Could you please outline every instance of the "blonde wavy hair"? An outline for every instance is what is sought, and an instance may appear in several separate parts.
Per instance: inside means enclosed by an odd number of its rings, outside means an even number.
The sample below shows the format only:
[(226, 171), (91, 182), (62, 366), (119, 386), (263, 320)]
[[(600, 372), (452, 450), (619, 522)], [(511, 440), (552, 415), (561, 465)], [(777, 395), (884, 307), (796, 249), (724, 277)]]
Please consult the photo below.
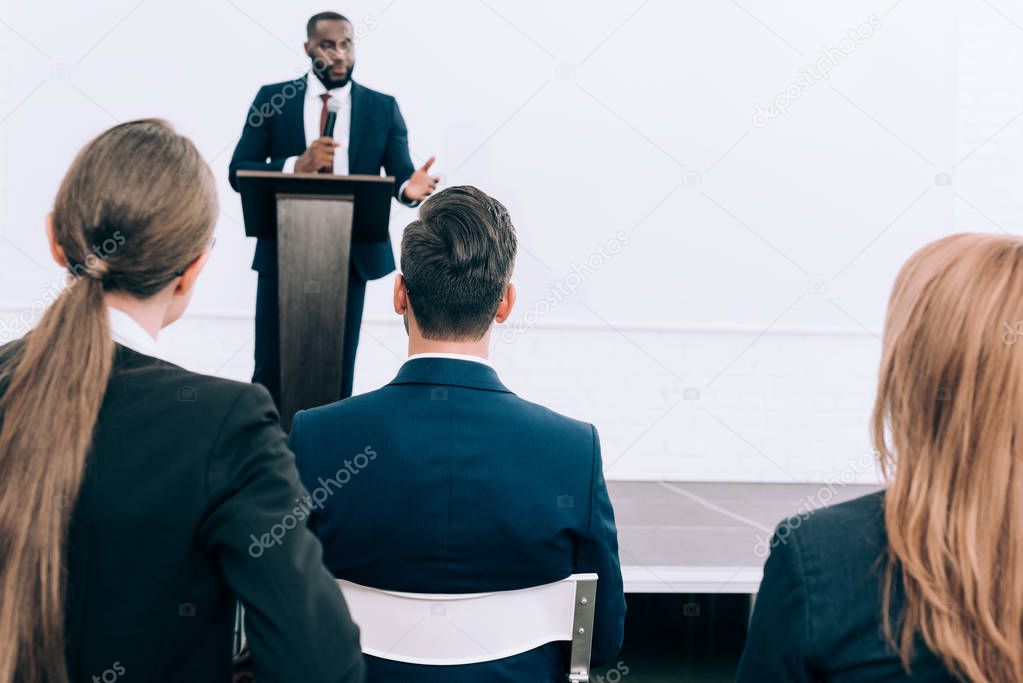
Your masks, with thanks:
[(977, 683), (1017, 683), (1023, 680), (1023, 416), (1023, 238), (988, 234), (958, 234), (932, 242), (913, 254), (898, 274), (888, 306), (878, 392), (872, 415), (872, 435), (888, 484), (883, 508), (888, 541), (882, 609), (884, 630), (909, 671), (917, 637), (960, 679)]

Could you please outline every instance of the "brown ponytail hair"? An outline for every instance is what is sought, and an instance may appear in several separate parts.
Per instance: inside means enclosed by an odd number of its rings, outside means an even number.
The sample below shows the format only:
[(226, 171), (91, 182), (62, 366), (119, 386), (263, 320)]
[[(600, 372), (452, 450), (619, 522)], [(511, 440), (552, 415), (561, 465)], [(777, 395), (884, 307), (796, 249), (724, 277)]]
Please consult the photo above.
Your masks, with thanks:
[(161, 120), (141, 120), (115, 126), (87, 144), (73, 162), (58, 191), (53, 212), (54, 235), (68, 260), (69, 284), (0, 370), (0, 380), (6, 387), (0, 405), (0, 683), (22, 681), (67, 682), (64, 633), (64, 552), (70, 517), (83, 477), (87, 456), (113, 364), (114, 350), (103, 293), (116, 291), (145, 300), (163, 289), (208, 247), (218, 209), (212, 174), (193, 144)]
[(907, 260), (896, 280), (887, 313), (879, 387), (872, 418), (873, 437), (888, 483), (883, 510), (888, 539), (882, 611), (884, 629), (908, 671), (917, 637), (960, 679), (974, 683), (1017, 683), (1023, 680), (1023, 333), (1023, 267), (1023, 239), (1009, 235), (959, 234), (928, 244)]

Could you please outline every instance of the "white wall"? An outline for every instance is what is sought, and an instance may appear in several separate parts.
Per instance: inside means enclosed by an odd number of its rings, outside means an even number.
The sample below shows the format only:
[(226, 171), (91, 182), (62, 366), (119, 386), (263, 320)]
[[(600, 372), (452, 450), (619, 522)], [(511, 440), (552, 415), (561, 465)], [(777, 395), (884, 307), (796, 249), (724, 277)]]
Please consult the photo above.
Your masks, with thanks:
[[(689, 1), (561, 2), (375, 0), (336, 6), (354, 20), (359, 36), (356, 80), (399, 97), (416, 161), (435, 153), (446, 184), (474, 183), (507, 203), (520, 234), (521, 252), (515, 276), (521, 294), (516, 325), (497, 335), (494, 357), (507, 383), (520, 394), (599, 425), (609, 477), (787, 481), (838, 478), (869, 446), (866, 429), (886, 296), (897, 266), (922, 243), (959, 228), (1012, 230), (1022, 206), (1012, 182), (1018, 178), (1020, 89), (1020, 28), (981, 0), (888, 0), (847, 4), (789, 0), (777, 3)], [(0, 94), (3, 193), (0, 310), (12, 317), (39, 298), (60, 274), (47, 264), (41, 221), (69, 159), (86, 140), (118, 120), (162, 115), (196, 140), (220, 179), (223, 208), (217, 248), (189, 317), (165, 332), (168, 351), (186, 367), (243, 379), (250, 374), (255, 277), (247, 268), (254, 244), (243, 236), (238, 198), (226, 184), (226, 167), (250, 101), (259, 85), (301, 73), (304, 20), (322, 4), (231, 0), (58, 3), (7, 0), (0, 32), (11, 82)], [(388, 380), (402, 361), (404, 334), (389, 312), (390, 279), (370, 286), (356, 388), (364, 391)], [(754, 113), (795, 84), (785, 115), (754, 120)], [(392, 207), (392, 238), (412, 218), (412, 210)], [(826, 53), (831, 75), (797, 80)], [(870, 37), (842, 42), (858, 28)], [(868, 482), (875, 473), (856, 470), (851, 475)]]

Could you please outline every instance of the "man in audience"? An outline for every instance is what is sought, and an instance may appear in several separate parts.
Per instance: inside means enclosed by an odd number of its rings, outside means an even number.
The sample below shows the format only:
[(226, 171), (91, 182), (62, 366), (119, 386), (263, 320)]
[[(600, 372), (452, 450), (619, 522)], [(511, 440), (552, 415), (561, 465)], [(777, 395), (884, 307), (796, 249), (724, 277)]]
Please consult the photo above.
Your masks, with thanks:
[[(599, 574), (593, 634), (593, 664), (610, 662), (621, 646), (625, 608), (613, 512), (603, 476), (599, 440), (595, 428), (519, 398), (502, 384), (487, 358), (493, 324), (507, 320), (517, 296), (510, 279), (518, 243), (505, 206), (472, 186), (445, 189), (421, 206), (418, 219), (405, 228), (401, 246), (401, 268), (394, 287), (394, 309), (403, 318), (409, 338), (409, 357), (393, 381), (381, 389), (295, 415), (290, 440), (303, 483), (312, 496), (309, 526), (324, 544), (324, 563), (339, 578), (381, 589), (421, 593), (467, 593), (518, 589), (552, 582), (579, 571)], [(528, 652), (492, 662), (438, 668), (367, 658), (368, 681), (444, 682), (563, 681), (567, 668), (565, 644), (547, 644)]]

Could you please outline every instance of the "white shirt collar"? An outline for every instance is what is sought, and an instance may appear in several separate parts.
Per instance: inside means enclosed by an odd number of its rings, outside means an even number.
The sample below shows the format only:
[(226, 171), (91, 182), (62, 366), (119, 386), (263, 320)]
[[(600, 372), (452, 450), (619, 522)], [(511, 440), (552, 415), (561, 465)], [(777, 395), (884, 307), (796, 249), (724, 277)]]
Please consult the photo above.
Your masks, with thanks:
[(144, 355), (160, 358), (161, 350), (156, 340), (136, 321), (124, 311), (108, 306), (107, 308), (112, 336), (115, 342), (132, 349)]
[(475, 355), (467, 354), (445, 353), (420, 353), (409, 356), (406, 362), (418, 359), (429, 358), (436, 358), (476, 362), (492, 368), (493, 367), (489, 360)]
[(310, 70), (307, 74), (307, 98), (320, 99), (320, 95), (329, 92), (332, 97), (343, 102), (350, 98), (352, 83), (351, 79), (342, 87), (332, 89), (328, 91), (319, 78)]

